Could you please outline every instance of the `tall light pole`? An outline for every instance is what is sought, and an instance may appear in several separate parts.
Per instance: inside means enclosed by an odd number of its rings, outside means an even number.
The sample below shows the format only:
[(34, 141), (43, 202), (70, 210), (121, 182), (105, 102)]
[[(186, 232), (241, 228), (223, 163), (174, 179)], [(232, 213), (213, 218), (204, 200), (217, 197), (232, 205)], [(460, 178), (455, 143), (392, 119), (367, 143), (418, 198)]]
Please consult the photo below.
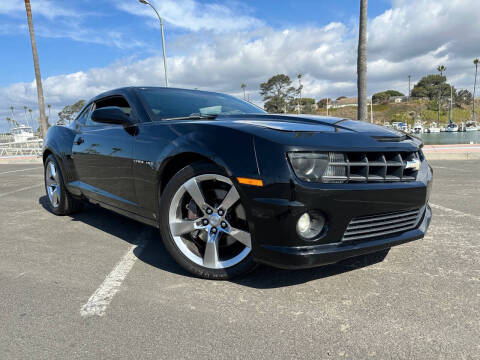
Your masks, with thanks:
[(155, 7), (149, 2), (146, 0), (139, 0), (140, 3), (148, 5), (154, 10), (159, 20), (160, 24), (162, 41), (163, 59), (164, 64), (165, 80), (165, 84), (167, 88), (168, 86), (167, 65), (166, 54), (165, 43), (164, 30), (163, 21)]

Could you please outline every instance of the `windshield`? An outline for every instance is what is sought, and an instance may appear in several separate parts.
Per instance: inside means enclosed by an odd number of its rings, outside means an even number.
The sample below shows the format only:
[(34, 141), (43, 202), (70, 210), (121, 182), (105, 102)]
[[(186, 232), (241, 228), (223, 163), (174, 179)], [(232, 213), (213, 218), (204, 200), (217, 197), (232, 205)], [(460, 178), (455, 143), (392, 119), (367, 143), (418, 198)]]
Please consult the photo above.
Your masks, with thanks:
[(266, 113), (263, 110), (247, 102), (228, 95), (190, 90), (158, 88), (140, 88), (138, 90), (140, 95), (144, 100), (155, 120), (196, 116), (227, 115), (236, 115), (262, 113)]

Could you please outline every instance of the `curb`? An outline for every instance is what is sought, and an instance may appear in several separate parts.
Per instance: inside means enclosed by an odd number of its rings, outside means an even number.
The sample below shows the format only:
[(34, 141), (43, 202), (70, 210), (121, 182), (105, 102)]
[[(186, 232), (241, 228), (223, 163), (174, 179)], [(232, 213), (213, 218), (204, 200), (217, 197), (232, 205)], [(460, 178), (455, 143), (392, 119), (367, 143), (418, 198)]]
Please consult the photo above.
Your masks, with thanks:
[(0, 164), (4, 164), (27, 163), (42, 163), (42, 157), (38, 156), (9, 156), (5, 157), (0, 157)]
[(447, 145), (424, 145), (423, 151), (425, 155), (428, 160), (480, 160), (480, 144), (449, 144)]

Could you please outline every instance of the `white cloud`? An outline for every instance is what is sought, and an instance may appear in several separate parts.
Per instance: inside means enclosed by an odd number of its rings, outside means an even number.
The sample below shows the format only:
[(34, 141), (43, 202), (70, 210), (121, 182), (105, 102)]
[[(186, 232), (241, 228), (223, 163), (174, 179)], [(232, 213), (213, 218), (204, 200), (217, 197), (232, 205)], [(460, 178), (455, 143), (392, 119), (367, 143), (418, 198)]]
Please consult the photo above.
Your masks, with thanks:
[[(68, 38), (75, 41), (94, 44), (100, 44), (121, 49), (129, 49), (148, 46), (144, 41), (133, 39), (131, 35), (124, 34), (121, 29), (106, 29), (90, 28), (84, 24), (88, 14), (91, 15), (99, 16), (76, 8), (65, 7), (65, 2), (61, 2), (49, 0), (34, 0), (32, 3), (32, 11), (36, 36), (48, 38)], [(19, 0), (4, 0), (0, 5), (0, 15), (7, 15), (4, 22), (0, 24), (0, 35), (8, 35), (24, 34), (28, 29), (25, 19), (25, 9), (24, 2)]]
[[(219, 3), (203, 3), (193, 0), (153, 0), (151, 1), (165, 21), (177, 27), (186, 29), (192, 31), (206, 30), (216, 32), (235, 31), (249, 29), (255, 26), (259, 26), (262, 22), (254, 17), (242, 13), (246, 8), (239, 5), (231, 7), (235, 3), (229, 2), (230, 7)], [(147, 5), (142, 5), (135, 1), (123, 0), (116, 3), (117, 8), (130, 13), (134, 15), (148, 17), (153, 19), (152, 24), (158, 27), (158, 20), (153, 10)]]
[[(33, 0), (31, 4), (33, 16), (39, 15), (48, 19), (52, 20), (58, 17), (77, 17), (82, 15), (82, 12), (64, 7), (61, 3), (55, 2), (55, 3), (51, 0)], [(3, 0), (0, 4), (0, 14), (15, 15), (21, 16), (25, 16), (25, 6), (24, 1), (16, 0)]]
[[(285, 73), (292, 77), (303, 72), (304, 95), (319, 99), (326, 96), (335, 97), (342, 95), (352, 96), (356, 95), (356, 28), (340, 23), (332, 23), (320, 28), (293, 28), (275, 30), (264, 26), (255, 26), (249, 30), (217, 33), (209, 31), (206, 38), (201, 33), (195, 32), (180, 36), (166, 46), (177, 55), (168, 57), (169, 77), (172, 86), (222, 91), (238, 96), (242, 96), (241, 83), (247, 83), (247, 90), (256, 102), (260, 102), (259, 84), (277, 73)], [(480, 34), (472, 17), (480, 12), (480, 2), (476, 0), (445, 0), (436, 2), (399, 0), (393, 2), (392, 8), (369, 22), (369, 48), (368, 89), (369, 93), (391, 88), (406, 92), (408, 84), (407, 76), (412, 74), (414, 82), (426, 74), (434, 73), (438, 64), (446, 64), (448, 79), (458, 88), (471, 88), (473, 81), (473, 59), (477, 55)], [(107, 67), (47, 78), (45, 82), (46, 101), (58, 109), (81, 98), (85, 99), (112, 88), (131, 85), (164, 85), (162, 57), (151, 57), (143, 60), (118, 62)], [(11, 104), (21, 109), (25, 105), (35, 108), (36, 98), (35, 86), (33, 82), (12, 84), (0, 90), (0, 124), (5, 130), (5, 117)], [(193, 30), (205, 25), (199, 24)], [(188, 2), (182, 1), (179, 6)]]

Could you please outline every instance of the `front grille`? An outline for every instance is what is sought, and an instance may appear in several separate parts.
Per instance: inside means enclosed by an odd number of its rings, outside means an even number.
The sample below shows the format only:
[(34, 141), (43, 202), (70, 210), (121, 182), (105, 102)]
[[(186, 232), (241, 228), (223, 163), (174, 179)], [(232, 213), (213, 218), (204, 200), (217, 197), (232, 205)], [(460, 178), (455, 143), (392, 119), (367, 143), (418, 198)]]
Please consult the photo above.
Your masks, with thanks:
[(368, 182), (400, 182), (415, 181), (417, 176), (420, 159), (418, 152), (363, 152), (341, 153), (329, 152), (329, 165), (322, 177), (322, 181), (328, 183)]
[(355, 218), (351, 220), (344, 234), (342, 241), (364, 240), (393, 234), (403, 232), (414, 229), (417, 225), (420, 219), (421, 209), (413, 209), (415, 210), (402, 211)]

